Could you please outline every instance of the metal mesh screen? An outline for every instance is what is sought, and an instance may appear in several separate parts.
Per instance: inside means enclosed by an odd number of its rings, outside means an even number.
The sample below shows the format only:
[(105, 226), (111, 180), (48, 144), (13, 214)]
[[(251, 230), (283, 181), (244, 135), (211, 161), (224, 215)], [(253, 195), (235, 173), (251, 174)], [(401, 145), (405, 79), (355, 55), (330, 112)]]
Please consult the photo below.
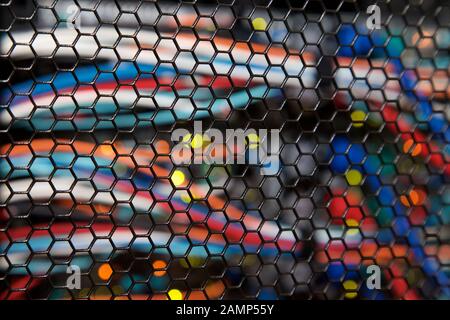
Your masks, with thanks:
[[(266, 1), (111, 1), (59, 0), (1, 1), (0, 29), (0, 299), (450, 299), (450, 209), (449, 84), (449, 1)], [(177, 166), (173, 160), (172, 132), (179, 128), (190, 132), (181, 139), (194, 151), (204, 151), (212, 141), (193, 131), (195, 122), (202, 124), (203, 130), (279, 130), (279, 149), (276, 173), (261, 174), (261, 164), (237, 163), (189, 163)], [(253, 146), (261, 144), (263, 137), (252, 134), (241, 149), (232, 147), (233, 158), (246, 160)], [(369, 265), (381, 269), (381, 288), (368, 288)], [(71, 288), (69, 282), (79, 275), (79, 287)]]

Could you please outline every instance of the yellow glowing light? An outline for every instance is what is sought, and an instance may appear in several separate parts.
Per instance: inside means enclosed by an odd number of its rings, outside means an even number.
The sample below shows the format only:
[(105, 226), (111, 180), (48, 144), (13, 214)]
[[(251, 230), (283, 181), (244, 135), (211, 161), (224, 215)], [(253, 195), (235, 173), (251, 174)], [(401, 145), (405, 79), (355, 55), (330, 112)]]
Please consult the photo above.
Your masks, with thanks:
[(254, 30), (259, 31), (265, 31), (267, 27), (267, 23), (264, 18), (260, 17), (253, 19), (252, 24)]
[(194, 149), (199, 148), (201, 148), (203, 145), (203, 136), (200, 134), (195, 134), (192, 140), (191, 145)]
[(365, 113), (362, 111), (356, 110), (358, 111), (353, 111), (351, 114), (351, 118), (353, 122), (353, 126), (356, 127), (362, 127), (366, 117), (366, 113)]
[[(249, 147), (251, 149), (256, 149), (258, 147), (260, 140), (259, 136), (257, 135), (258, 134), (252, 133), (247, 136)], [(246, 142), (247, 144), (247, 141)]]
[(358, 226), (359, 228), (359, 224), (357, 220), (353, 219), (347, 219), (346, 221), (346, 225), (350, 228), (349, 229), (347, 232), (348, 235), (354, 235), (359, 233)]
[(181, 195), (181, 200), (185, 203), (189, 203), (191, 202), (191, 198), (188, 193), (185, 193)]
[(183, 299), (183, 295), (182, 295), (181, 291), (180, 291), (177, 289), (173, 289), (168, 292), (168, 293), (170, 300), (181, 300)]
[(352, 280), (348, 280), (343, 283), (343, 286), (346, 291), (345, 296), (345, 297), (349, 299), (353, 299), (353, 298), (357, 297), (357, 290), (358, 286), (356, 282)]
[(345, 298), (349, 299), (353, 299), (357, 297), (357, 293), (355, 292), (349, 292), (345, 294)]
[(190, 141), (192, 137), (193, 136), (189, 133), (187, 134), (183, 137), (182, 142), (186, 142), (184, 143), (190, 142)]
[(171, 180), (172, 182), (175, 186), (179, 186), (183, 184), (185, 180), (185, 175), (182, 171), (178, 170), (174, 170), (176, 171), (172, 174)]
[(350, 227), (358, 227), (359, 225), (358, 221), (354, 219), (347, 219), (346, 222), (347, 226)]
[(182, 140), (183, 143), (189, 143), (192, 148), (196, 149), (201, 148), (210, 143), (210, 140), (206, 137), (201, 134), (198, 134), (198, 133), (193, 136), (189, 133), (184, 136)]
[(362, 174), (357, 170), (354, 169), (350, 170), (346, 173), (346, 178), (349, 185), (354, 186), (360, 185), (361, 182), (363, 177), (362, 178)]

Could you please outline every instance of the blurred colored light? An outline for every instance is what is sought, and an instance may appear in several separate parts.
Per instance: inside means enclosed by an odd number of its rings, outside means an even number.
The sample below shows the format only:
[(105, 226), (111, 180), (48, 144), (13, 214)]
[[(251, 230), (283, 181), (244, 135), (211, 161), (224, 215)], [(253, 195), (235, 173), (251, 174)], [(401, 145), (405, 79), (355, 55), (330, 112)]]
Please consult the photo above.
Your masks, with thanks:
[(171, 178), (172, 182), (175, 186), (179, 186), (183, 184), (185, 180), (185, 176), (183, 172), (179, 170), (175, 170), (175, 172), (173, 173)]
[(170, 299), (173, 300), (181, 300), (183, 299), (183, 295), (182, 295), (181, 291), (180, 291), (177, 289), (173, 289), (168, 292), (168, 294)]
[(193, 134), (188, 134), (183, 137), (182, 142), (188, 143), (189, 141), (191, 146), (193, 149), (202, 148), (208, 141), (203, 135), (199, 134), (195, 134), (193, 138), (192, 135)]
[(112, 268), (111, 267), (108, 263), (105, 263), (101, 265), (98, 270), (98, 274), (99, 278), (105, 281), (108, 281), (110, 278), (113, 272)]
[(345, 296), (345, 298), (352, 299), (357, 297), (357, 293), (356, 291), (358, 287), (357, 283), (355, 281), (351, 280), (348, 280), (343, 283), (343, 286), (346, 291)]
[(113, 147), (109, 145), (100, 145), (99, 147), (100, 151), (103, 155), (114, 156), (115, 156), (115, 153)]
[(188, 193), (183, 194), (181, 196), (181, 200), (185, 203), (189, 203), (191, 202), (191, 198)]
[(254, 29), (254, 30), (259, 31), (265, 31), (267, 27), (267, 23), (264, 18), (260, 17), (256, 18), (252, 21), (252, 25)]
[(415, 144), (415, 142), (413, 139), (409, 139), (404, 143), (403, 148), (403, 152), (405, 153), (409, 153), (413, 156), (416, 156), (420, 154), (422, 150), (422, 146), (419, 144)]
[(165, 275), (166, 273), (165, 269), (167, 265), (165, 261), (159, 260), (158, 260), (153, 263), (153, 267), (155, 271), (154, 274), (157, 277), (161, 277)]
[(407, 207), (415, 206), (419, 206), (423, 204), (426, 198), (426, 196), (424, 192), (420, 190), (411, 190), (408, 195), (402, 195), (400, 198), (400, 202)]
[(346, 224), (348, 228), (349, 226), (349, 230), (347, 231), (347, 235), (355, 235), (359, 233), (359, 228), (358, 230), (359, 225), (358, 221), (354, 219), (346, 219)]
[(358, 170), (352, 169), (347, 172), (346, 175), (347, 182), (352, 186), (360, 185), (360, 184), (362, 180), (362, 175)]
[(358, 111), (354, 111), (351, 113), (351, 117), (353, 124), (354, 127), (362, 127), (363, 125), (363, 123), (366, 117), (366, 113), (362, 112), (364, 111), (356, 110)]
[[(252, 133), (247, 136), (249, 148), (252, 149), (256, 149), (258, 147), (260, 140), (259, 136), (256, 134)], [(247, 141), (246, 142), (247, 144)]]

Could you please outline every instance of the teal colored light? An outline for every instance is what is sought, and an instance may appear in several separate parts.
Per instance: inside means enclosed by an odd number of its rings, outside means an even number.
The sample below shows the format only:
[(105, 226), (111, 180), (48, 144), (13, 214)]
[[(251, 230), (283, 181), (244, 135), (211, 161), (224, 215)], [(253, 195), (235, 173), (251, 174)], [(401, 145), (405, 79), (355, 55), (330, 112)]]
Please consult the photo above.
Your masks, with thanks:
[(405, 48), (405, 46), (401, 38), (399, 37), (392, 37), (389, 41), (387, 45), (387, 51), (390, 57), (400, 57), (400, 56)]

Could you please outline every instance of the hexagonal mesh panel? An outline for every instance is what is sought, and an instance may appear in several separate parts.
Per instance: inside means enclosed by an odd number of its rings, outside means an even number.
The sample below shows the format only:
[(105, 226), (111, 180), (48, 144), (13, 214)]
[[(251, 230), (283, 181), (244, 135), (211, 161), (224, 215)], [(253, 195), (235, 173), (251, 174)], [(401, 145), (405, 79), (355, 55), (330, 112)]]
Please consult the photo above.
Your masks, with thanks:
[[(450, 298), (450, 199), (449, 26), (450, 4), (446, 1), (429, 0), (355, 1), (264, 0), (176, 1), (1, 0), (0, 31), (0, 299), (446, 299)], [(279, 166), (274, 174), (261, 174), (261, 164), (200, 162), (180, 165), (173, 162), (174, 129), (193, 131), (195, 122), (201, 122), (203, 130), (257, 129), (279, 130)], [(189, 134), (181, 137), (191, 150), (203, 152), (211, 142), (205, 135)], [(380, 267), (380, 288), (368, 287), (371, 264)], [(242, 150), (233, 148), (232, 159), (246, 159), (253, 144), (247, 143)], [(252, 136), (258, 146), (261, 137)]]

